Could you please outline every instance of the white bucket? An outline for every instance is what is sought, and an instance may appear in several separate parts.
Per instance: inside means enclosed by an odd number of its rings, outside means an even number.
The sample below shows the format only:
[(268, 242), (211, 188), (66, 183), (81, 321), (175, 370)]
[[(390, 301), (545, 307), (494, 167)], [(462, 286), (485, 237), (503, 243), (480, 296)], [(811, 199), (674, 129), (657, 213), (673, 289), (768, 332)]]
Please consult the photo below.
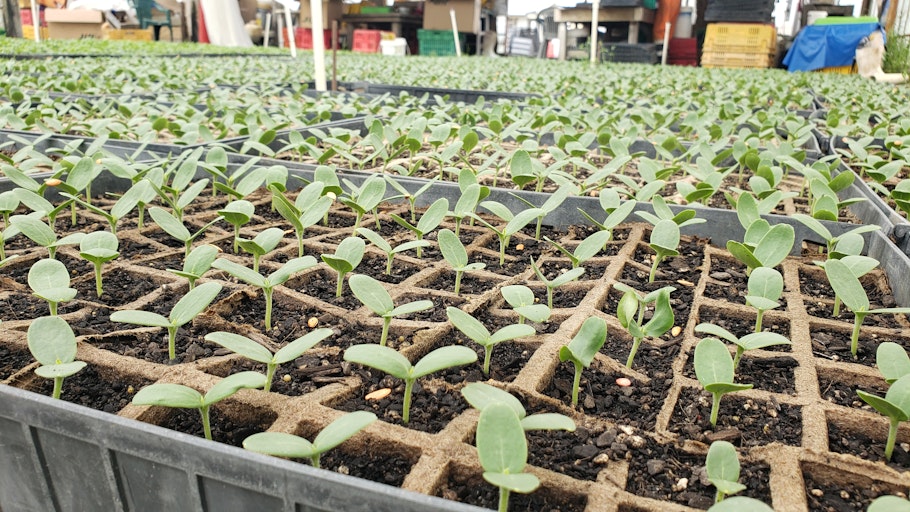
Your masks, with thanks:
[(691, 7), (682, 7), (676, 21), (674, 32), (674, 38), (692, 38), (693, 18), (693, 11)]
[(381, 54), (389, 56), (405, 56), (407, 52), (407, 41), (403, 38), (396, 38), (392, 40), (381, 40), (380, 44)]
[(816, 10), (812, 10), (807, 12), (807, 25), (813, 25), (818, 20), (827, 17), (828, 13), (825, 11)]

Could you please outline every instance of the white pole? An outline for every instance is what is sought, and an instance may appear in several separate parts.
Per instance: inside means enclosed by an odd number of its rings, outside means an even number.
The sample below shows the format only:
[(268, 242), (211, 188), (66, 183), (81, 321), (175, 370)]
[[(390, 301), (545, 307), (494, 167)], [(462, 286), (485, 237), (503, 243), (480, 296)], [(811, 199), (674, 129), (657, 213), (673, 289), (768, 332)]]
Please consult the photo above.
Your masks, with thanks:
[(667, 21), (665, 24), (665, 29), (663, 41), (662, 54), (661, 63), (664, 67), (667, 63), (668, 55), (668, 46), (671, 27), (671, 22)]
[(293, 21), (290, 8), (288, 5), (283, 5), (285, 20), (287, 27), (287, 32), (289, 45), (292, 57), (296, 58), (297, 54), (296, 49), (296, 45), (294, 27)]
[(459, 37), (456, 18), (456, 14), (454, 9), (450, 9), (450, 15), (453, 34), (454, 43), (457, 57), (461, 57), (461, 50)]
[(34, 29), (34, 33), (33, 37), (36, 42), (41, 42), (40, 33), (40, 12), (38, 8), (36, 0), (31, 0), (32, 24)]
[(322, 0), (311, 0), (312, 31), (314, 58), (314, 74), (316, 90), (322, 92), (327, 91), (326, 80), (325, 53), (324, 34), (323, 9)]
[(264, 42), (263, 46), (268, 48), (270, 39), (271, 17), (271, 12), (266, 13), (265, 27)]
[(592, 18), (590, 42), (590, 62), (593, 66), (597, 61), (598, 24), (599, 14), (599, 8), (600, 0), (594, 0), (592, 3)]

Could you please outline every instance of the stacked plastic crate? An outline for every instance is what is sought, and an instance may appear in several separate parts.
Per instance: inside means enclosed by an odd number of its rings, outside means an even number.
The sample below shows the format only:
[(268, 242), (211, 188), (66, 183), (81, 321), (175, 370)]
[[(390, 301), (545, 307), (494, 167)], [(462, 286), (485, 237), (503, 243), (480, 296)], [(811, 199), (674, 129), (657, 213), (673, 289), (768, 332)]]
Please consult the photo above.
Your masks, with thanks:
[(658, 62), (658, 53), (656, 44), (644, 43), (639, 44), (619, 43), (610, 42), (602, 44), (601, 62), (614, 62), (635, 63), (654, 64)]
[(776, 28), (772, 25), (753, 23), (710, 23), (707, 28), (701, 60), (702, 66), (708, 68), (771, 68), (776, 61), (777, 41)]

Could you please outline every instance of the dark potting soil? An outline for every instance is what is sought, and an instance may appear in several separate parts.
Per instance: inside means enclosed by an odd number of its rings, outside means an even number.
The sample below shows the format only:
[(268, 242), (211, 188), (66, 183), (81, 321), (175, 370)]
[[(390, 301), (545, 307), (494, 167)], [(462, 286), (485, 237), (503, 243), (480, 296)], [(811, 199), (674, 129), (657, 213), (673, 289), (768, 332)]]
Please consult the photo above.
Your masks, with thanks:
[[(222, 355), (226, 352), (222, 347), (204, 340), (204, 336), (211, 331), (203, 328), (190, 327), (189, 329), (179, 327), (175, 341), (175, 359), (170, 361), (168, 351), (168, 341), (166, 329), (162, 329), (154, 333), (129, 334), (125, 333), (106, 336), (93, 340), (87, 341), (97, 348), (111, 351), (122, 355), (160, 364), (177, 364), (191, 362), (216, 355)], [(123, 329), (129, 329), (134, 327), (123, 323)]]
[[(885, 495), (899, 495), (906, 496), (906, 488), (878, 481), (851, 482), (849, 474), (843, 474), (843, 482), (837, 482), (830, 478), (816, 477), (811, 469), (803, 468), (803, 476), (809, 511), (816, 512), (861, 512), (866, 510), (871, 502), (877, 497)], [(827, 469), (826, 473), (834, 470)]]
[[(0, 312), (5, 320), (29, 320), (50, 314), (50, 308), (48, 302), (35, 296), (31, 292), (13, 292), (0, 299)], [(58, 314), (64, 314), (76, 311), (84, 306), (75, 300), (57, 304), (57, 310)]]
[[(632, 365), (633, 369), (644, 373), (650, 376), (661, 373), (672, 377), (672, 364), (679, 352), (682, 337), (677, 335), (676, 339), (666, 342), (658, 342), (645, 339), (640, 344)], [(600, 352), (614, 359), (625, 366), (633, 344), (632, 338), (625, 332), (614, 332), (608, 332), (607, 339)]]
[(473, 253), (472, 262), (480, 262), (486, 264), (486, 270), (501, 276), (506, 276), (511, 277), (522, 273), (530, 267), (530, 259), (524, 259), (506, 258), (501, 266), (498, 254), (493, 256), (484, 252), (478, 251)]
[[(100, 374), (92, 365), (88, 365), (77, 373), (64, 379), (61, 395), (61, 399), (73, 403), (109, 413), (114, 414), (128, 405), (136, 391), (152, 383), (152, 381), (141, 377), (126, 374), (106, 375)], [(53, 381), (49, 379), (39, 379), (34, 383), (35, 387), (28, 390), (47, 396), (51, 396), (54, 385)]]
[[(576, 287), (568, 288), (563, 286), (553, 289), (553, 309), (571, 309), (579, 306), (590, 290), (588, 287)], [(547, 291), (546, 287), (536, 286), (530, 286), (539, 304), (547, 304)], [(535, 284), (536, 281), (528, 284)]]
[[(494, 333), (500, 329), (509, 325), (519, 323), (519, 318), (518, 314), (514, 312), (508, 304), (504, 304), (502, 309), (497, 311), (498, 314), (494, 315), (490, 309), (485, 309), (475, 312), (474, 318), (483, 323), (490, 333)], [(552, 314), (545, 322), (538, 323), (525, 320), (525, 322), (533, 327), (537, 334), (551, 334), (557, 331), (561, 324), (560, 320), (553, 318)]]
[(871, 366), (875, 366), (876, 351), (879, 344), (886, 341), (892, 341), (906, 348), (910, 348), (910, 340), (898, 335), (891, 336), (882, 334), (864, 332), (861, 327), (860, 331), (856, 358), (850, 352), (852, 328), (852, 324), (846, 325), (843, 330), (815, 324), (810, 324), (813, 353), (818, 357), (822, 357), (827, 359)]
[[(776, 357), (753, 357), (746, 351), (741, 359), (735, 375), (735, 383), (753, 384), (754, 388), (782, 394), (796, 395), (794, 370), (799, 364), (794, 358), (784, 356)], [(696, 379), (694, 368), (694, 356), (690, 355), (684, 367), (684, 375), (689, 378)]]
[[(748, 319), (735, 316), (722, 309), (709, 306), (700, 306), (699, 311), (699, 323), (711, 323), (727, 330), (739, 338), (753, 333), (755, 328), (755, 319), (757, 315), (753, 315)], [(789, 320), (770, 315), (766, 312), (763, 317), (762, 326), (762, 331), (776, 333), (790, 339), (790, 324)], [(767, 347), (763, 350), (779, 352), (791, 352), (791, 345), (784, 344)]]
[[(618, 372), (607, 371), (596, 362), (582, 372), (577, 409), (589, 415), (621, 424), (647, 430), (653, 429), (669, 388), (672, 384), (672, 373), (665, 370), (658, 370), (653, 367), (648, 367), (648, 372), (652, 379), (648, 382), (632, 379), (631, 386), (621, 387), (616, 382), (617, 378), (626, 376)], [(552, 397), (570, 406), (575, 367), (568, 360), (558, 365), (553, 379), (543, 391), (545, 395)], [(641, 350), (635, 361), (643, 355)]]
[[(361, 378), (362, 383), (349, 398), (340, 402), (327, 405), (339, 410), (348, 412), (363, 410), (375, 413), (379, 419), (388, 423), (406, 426), (411, 429), (435, 434), (442, 430), (452, 419), (466, 409), (468, 405), (458, 392), (434, 379), (421, 378), (414, 383), (410, 411), (410, 418), (407, 424), (402, 423), (404, 384), (402, 380), (386, 375), (378, 371), (353, 363), (350, 367), (350, 373)], [(391, 394), (379, 400), (365, 400), (365, 395), (382, 388), (391, 388)]]
[[(708, 480), (705, 465), (705, 456), (691, 454), (673, 446), (646, 441), (642, 443), (631, 443), (627, 441), (623, 444), (629, 452), (619, 451), (614, 455), (620, 455), (629, 461), (629, 472), (625, 490), (636, 495), (659, 500), (679, 503), (693, 508), (706, 509), (714, 504), (715, 488)], [(737, 495), (751, 497), (766, 503), (771, 503), (770, 478), (770, 466), (761, 462), (752, 463), (744, 462), (741, 468), (739, 481), (747, 489)]]
[(537, 346), (515, 341), (507, 341), (495, 345), (492, 350), (489, 375), (483, 375), (484, 350), (482, 346), (468, 339), (456, 329), (449, 335), (445, 336), (432, 346), (430, 350), (452, 345), (461, 345), (469, 347), (477, 353), (478, 357), (477, 362), (464, 366), (447, 369), (437, 372), (434, 376), (454, 385), (472, 382), (483, 382), (489, 379), (501, 382), (512, 382), (533, 354)]
[(147, 296), (159, 289), (159, 285), (146, 275), (140, 274), (121, 268), (114, 268), (102, 274), (102, 285), (103, 293), (101, 297), (97, 297), (95, 278), (86, 279), (74, 283), (73, 287), (78, 290), (77, 298), (102, 304), (108, 306), (117, 307), (125, 305)]
[[(849, 309), (842, 304), (838, 316), (833, 316), (833, 303), (816, 302), (806, 301), (805, 304), (807, 314), (819, 318), (838, 320), (845, 322), (852, 328), (854, 321), (854, 315)], [(862, 326), (878, 327), (896, 329), (907, 329), (905, 315), (901, 314), (896, 315), (892, 314), (869, 314), (864, 319)], [(872, 302), (871, 309), (882, 307)], [(903, 323), (897, 319), (903, 320)]]
[(4, 344), (0, 344), (0, 381), (3, 381), (34, 361), (34, 359), (28, 350), (21, 350)]
[(400, 487), (411, 470), (415, 462), (398, 454), (383, 454), (371, 449), (358, 452), (347, 452), (340, 448), (331, 450), (320, 457), (320, 467), (338, 473), (353, 476), (396, 487)]
[(396, 318), (403, 320), (430, 322), (448, 322), (446, 311), (446, 307), (459, 307), (466, 302), (463, 298), (450, 296), (422, 295), (405, 294), (395, 300), (395, 305), (400, 305), (421, 300), (429, 300), (433, 303), (433, 307), (429, 309), (397, 317)]
[[(344, 381), (341, 354), (305, 354), (292, 362), (281, 365), (276, 369), (270, 391), (289, 396), (299, 396), (312, 392), (321, 387), (331, 383)], [(244, 359), (239, 359), (228, 364), (209, 369), (205, 372), (221, 377), (245, 371), (255, 371), (266, 375), (266, 364)]]
[[(664, 282), (663, 286), (682, 280), (696, 284), (701, 275), (704, 256), (704, 248), (709, 240), (694, 237), (690, 240), (683, 239), (678, 246), (679, 256), (667, 258), (658, 265), (655, 280), (655, 284), (659, 281)], [(635, 270), (633, 275), (627, 275), (634, 267), (627, 265), (623, 270), (623, 279), (633, 279), (639, 282), (647, 281), (652, 263), (652, 258), (655, 253), (647, 244), (642, 243), (638, 245), (633, 256), (633, 261), (640, 263), (649, 270), (645, 272), (639, 269)]]
[[(894, 447), (890, 461), (886, 461), (884, 452), (886, 443), (886, 436), (876, 437), (869, 436), (867, 431), (863, 431), (841, 427), (837, 422), (828, 420), (828, 439), (830, 451), (852, 455), (868, 460), (885, 463), (895, 469), (904, 472), (910, 469), (910, 454), (907, 443), (900, 443), (900, 436)], [(888, 420), (883, 416), (879, 421), (881, 427), (887, 432)]]
[[(244, 411), (242, 419), (232, 414), (228, 414), (218, 403), (210, 408), (210, 422), (212, 437), (214, 441), (242, 448), (243, 441), (248, 437), (254, 434), (266, 431), (278, 416), (273, 412), (268, 410), (243, 406)], [(175, 409), (158, 425), (162, 427), (199, 437), (204, 437), (204, 431), (200, 412), (196, 409)]]
[[(498, 488), (486, 482), (480, 474), (471, 474), (469, 470), (460, 468), (451, 468), (446, 482), (435, 492), (435, 496), (490, 509), (497, 509), (499, 501), (499, 492)], [(513, 512), (580, 512), (585, 509), (587, 502), (585, 495), (572, 495), (560, 490), (542, 487), (530, 494), (510, 493), (508, 509)]]
[[(154, 254), (159, 251), (160, 246), (145, 240), (130, 236), (125, 236), (120, 239), (118, 250), (121, 254), (117, 259), (130, 260)], [(180, 254), (180, 258), (178, 263), (170, 268), (182, 268), (182, 254)]]
[[(499, 283), (489, 278), (476, 276), (469, 272), (464, 272), (460, 284), (459, 295), (465, 294), (470, 295), (479, 295), (491, 289)], [(448, 269), (441, 272), (433, 279), (429, 282), (422, 285), (422, 286), (436, 290), (446, 291), (454, 293), (455, 283), (455, 272)]]
[(349, 287), (347, 281), (351, 274), (346, 274), (342, 287), (342, 296), (336, 296), (338, 276), (337, 272), (319, 269), (288, 281), (285, 286), (298, 292), (336, 306), (352, 311), (363, 307), (362, 303), (354, 296)]
[(148, 267), (160, 270), (174, 269), (175, 270), (182, 270), (184, 261), (184, 256), (183, 252), (178, 254), (167, 255), (160, 258), (151, 259), (144, 262), (142, 264)]
[(740, 304), (745, 304), (745, 298), (748, 288), (748, 277), (746, 273), (747, 267), (736, 259), (712, 255), (710, 268), (708, 274), (709, 279), (705, 286), (704, 297)]
[(379, 281), (394, 284), (398, 284), (417, 273), (422, 269), (420, 267), (404, 261), (399, 258), (394, 259), (390, 275), (386, 273), (387, 258), (373, 255), (365, 255), (360, 265), (353, 272), (367, 275)]
[[(549, 259), (539, 266), (540, 271), (547, 279), (551, 281), (560, 275), (573, 268), (570, 259), (557, 258), (559, 259)], [(596, 280), (602, 278), (606, 269), (609, 264), (608, 260), (598, 258), (590, 260), (578, 265), (586, 270), (577, 280), (581, 281)]]
[(857, 395), (856, 391), (861, 390), (866, 392), (884, 397), (889, 386), (883, 379), (879, 382), (874, 384), (868, 382), (861, 385), (853, 382), (845, 382), (844, 379), (849, 379), (848, 375), (843, 372), (833, 372), (829, 375), (819, 372), (818, 382), (819, 388), (819, 392), (822, 398), (837, 405), (853, 408), (871, 408)]
[[(531, 431), (527, 432), (529, 456), (529, 464), (583, 480), (594, 481), (609, 459), (601, 456), (606, 446), (602, 442), (601, 431), (592, 431), (579, 426), (574, 432), (558, 431)], [(547, 411), (534, 411), (538, 413)]]
[(718, 439), (724, 439), (739, 447), (745, 447), (769, 444), (775, 442), (799, 447), (802, 437), (802, 427), (801, 408), (797, 406), (769, 401), (749, 399), (737, 396), (733, 393), (725, 394), (721, 400), (717, 426), (713, 428), (710, 423), (711, 394), (696, 388), (682, 388), (668, 426), (670, 431), (694, 440), (709, 444)]
[[(227, 321), (239, 325), (250, 326), (278, 343), (287, 343), (304, 335), (314, 328), (335, 328), (347, 322), (320, 309), (289, 298), (281, 293), (274, 293), (271, 316), (272, 330), (265, 331), (265, 301), (260, 294), (249, 288), (232, 295), (224, 301), (217, 301), (218, 314)], [(317, 325), (312, 328), (307, 324), (314, 318)]]

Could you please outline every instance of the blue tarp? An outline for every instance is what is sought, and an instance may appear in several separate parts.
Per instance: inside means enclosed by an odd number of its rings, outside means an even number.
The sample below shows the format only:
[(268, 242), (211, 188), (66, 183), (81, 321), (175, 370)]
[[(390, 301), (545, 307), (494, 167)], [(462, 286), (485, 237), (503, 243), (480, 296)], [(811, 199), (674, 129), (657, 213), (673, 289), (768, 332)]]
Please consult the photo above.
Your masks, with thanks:
[(838, 67), (852, 65), (857, 47), (861, 40), (876, 30), (881, 30), (884, 36), (884, 31), (880, 23), (860, 23), (858, 24), (828, 25), (813, 25), (803, 28), (798, 34), (783, 61), (790, 72), (801, 71), (811, 71), (828, 67)]

